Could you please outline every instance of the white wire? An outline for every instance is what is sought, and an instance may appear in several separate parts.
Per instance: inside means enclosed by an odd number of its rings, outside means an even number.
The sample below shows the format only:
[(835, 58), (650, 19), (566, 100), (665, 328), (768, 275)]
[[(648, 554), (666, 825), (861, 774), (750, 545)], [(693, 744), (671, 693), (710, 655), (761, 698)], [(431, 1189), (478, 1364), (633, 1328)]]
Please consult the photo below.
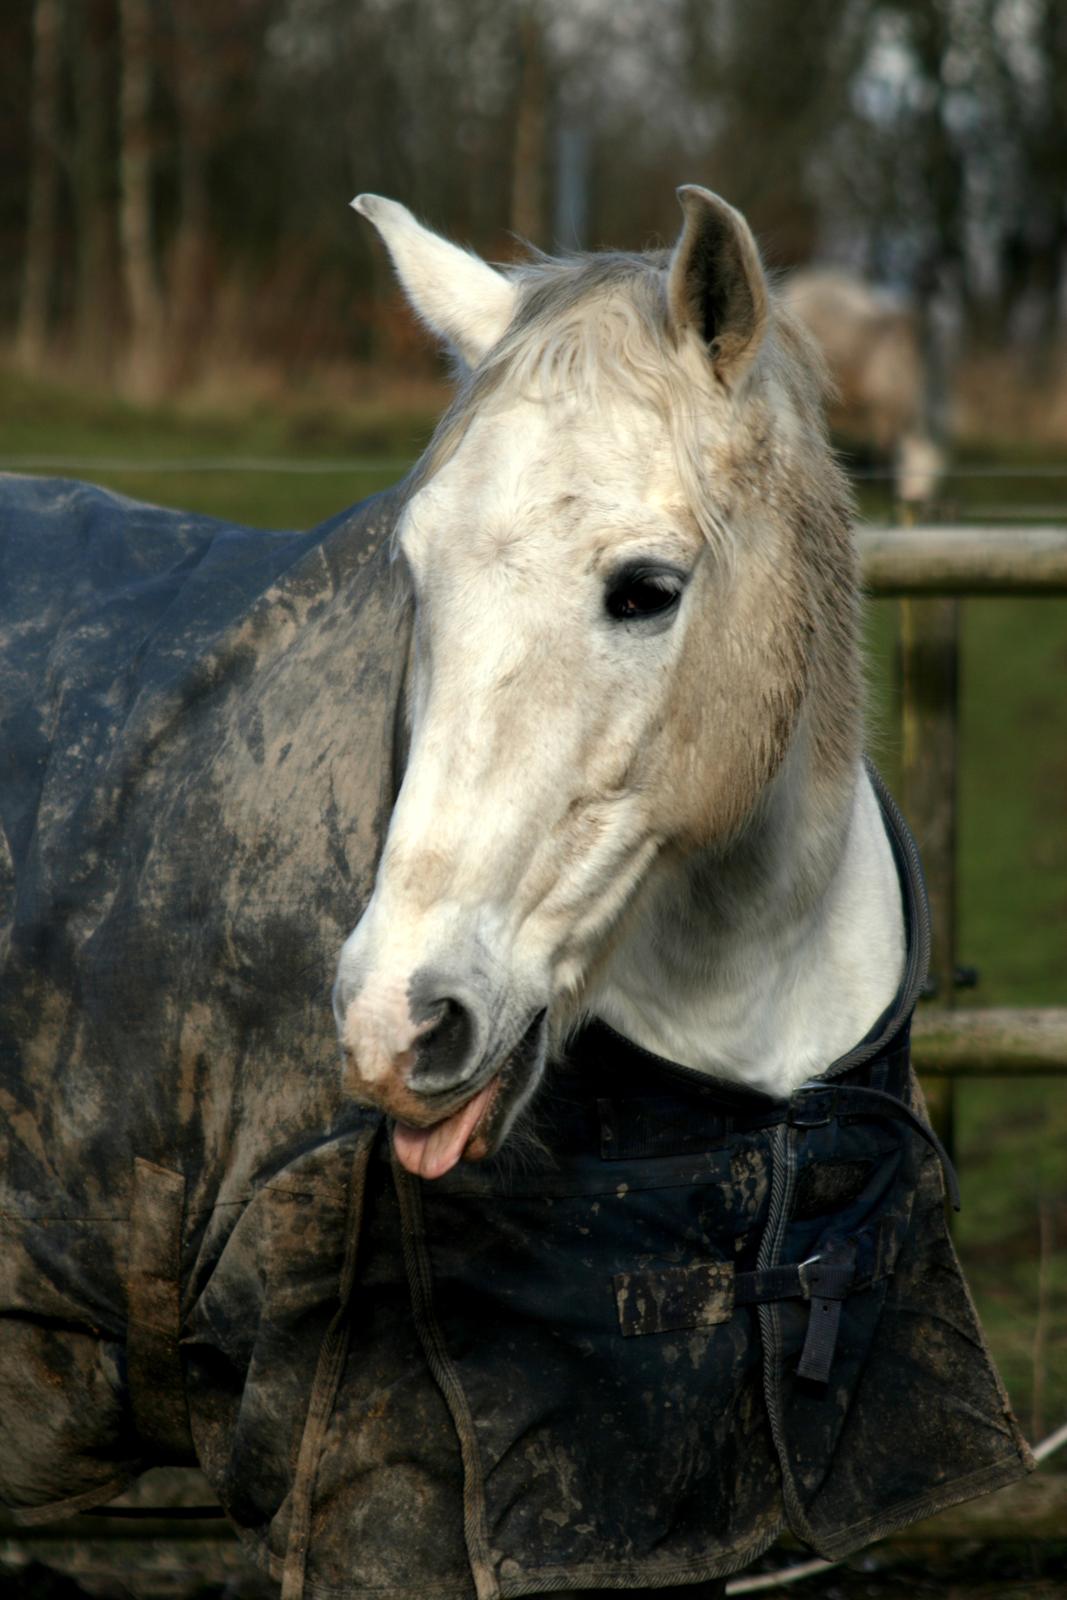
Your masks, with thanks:
[(1040, 1463), (1067, 1443), (1067, 1422), (1060, 1427), (1033, 1449), (1034, 1460)]
[[(171, 460), (145, 460), (105, 457), (70, 458), (58, 455), (36, 454), (0, 457), (0, 470), (101, 471), (159, 473), (184, 472), (206, 472), (289, 473), (301, 475), (380, 471), (403, 472), (409, 468), (417, 452), (410, 456), (390, 458), (361, 458), (326, 460), (310, 460), (298, 458), (220, 457), (199, 457)], [(1067, 464), (1041, 467), (1002, 466), (950, 467), (939, 475), (940, 479), (989, 479), (1050, 480), (1067, 479)], [(897, 475), (890, 469), (853, 468), (849, 476), (862, 481), (894, 481)]]
[(726, 1586), (726, 1595), (754, 1593), (796, 1581), (828, 1571), (838, 1566), (840, 1562), (831, 1562), (817, 1559), (774, 1573), (730, 1580)]
[(0, 471), (38, 470), (52, 472), (74, 472), (97, 471), (139, 473), (209, 473), (222, 472), (309, 475), (384, 472), (403, 473), (410, 467), (413, 457), (376, 459), (360, 458), (321, 461), (292, 458), (194, 458), (167, 460), (137, 460), (107, 457), (95, 458), (72, 458), (46, 455), (0, 456)]
[[(814, 1576), (839, 1566), (841, 1562), (831, 1562), (817, 1559), (771, 1573), (739, 1578), (731, 1580), (726, 1584), (726, 1595), (735, 1595), (757, 1593)], [(1042, 1462), (1067, 1443), (1067, 1423), (1065, 1423), (1034, 1448), (1032, 1454), (1036, 1462)]]

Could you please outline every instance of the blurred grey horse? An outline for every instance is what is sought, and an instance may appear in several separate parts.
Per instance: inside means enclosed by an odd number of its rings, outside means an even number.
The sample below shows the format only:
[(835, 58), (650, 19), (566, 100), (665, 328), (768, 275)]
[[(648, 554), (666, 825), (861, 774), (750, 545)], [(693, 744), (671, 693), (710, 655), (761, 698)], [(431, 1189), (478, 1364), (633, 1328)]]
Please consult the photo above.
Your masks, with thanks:
[(928, 422), (930, 382), (915, 311), (895, 295), (841, 269), (813, 268), (795, 272), (782, 282), (782, 300), (815, 338), (828, 364), (836, 392), (830, 407), (831, 423), (846, 440), (869, 445), (891, 462), (895, 494), (904, 507), (926, 504), (936, 494), (945, 466), (944, 452), (932, 436)]

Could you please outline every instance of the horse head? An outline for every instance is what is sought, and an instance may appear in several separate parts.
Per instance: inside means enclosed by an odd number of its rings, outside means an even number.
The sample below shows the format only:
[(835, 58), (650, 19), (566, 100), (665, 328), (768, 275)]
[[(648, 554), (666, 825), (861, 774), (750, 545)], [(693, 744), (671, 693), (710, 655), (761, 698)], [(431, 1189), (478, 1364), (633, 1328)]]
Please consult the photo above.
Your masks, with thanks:
[(681, 862), (722, 850), (746, 828), (791, 754), (830, 791), (857, 759), (854, 580), (847, 496), (824, 439), (819, 360), (803, 333), (774, 302), (747, 222), (719, 197), (692, 185), (679, 190), (684, 222), (673, 250), (535, 260), (499, 271), (423, 228), (400, 204), (369, 195), (353, 203), (380, 231), (415, 310), (454, 350), (461, 368), (458, 394), (410, 481), (396, 532), (396, 554), (411, 588), (415, 618), (406, 692), (407, 760), (370, 900), (340, 955), (335, 1007), (351, 1092), (396, 1117), (395, 1152), (407, 1168), (431, 1177), (497, 1150), (536, 1086), (551, 1043), (611, 985), (613, 960), (658, 885)]

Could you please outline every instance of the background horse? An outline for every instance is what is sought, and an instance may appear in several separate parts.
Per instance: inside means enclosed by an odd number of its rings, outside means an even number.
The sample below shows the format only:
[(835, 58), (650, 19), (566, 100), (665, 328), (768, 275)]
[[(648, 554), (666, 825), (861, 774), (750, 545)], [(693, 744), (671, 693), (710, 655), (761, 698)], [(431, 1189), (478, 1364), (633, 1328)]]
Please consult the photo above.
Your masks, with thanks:
[(198, 1462), (255, 1558), (294, 1596), (449, 1600), (706, 1583), (746, 1565), (786, 1527), (829, 1556), (1024, 1472), (1028, 1463), (945, 1235), (940, 1177), (908, 1075), (907, 1030), (929, 946), (920, 877), (904, 825), (862, 765), (854, 567), (846, 493), (823, 436), (819, 358), (769, 293), (748, 226), (718, 198), (689, 187), (673, 252), (536, 262), (506, 276), (436, 238), (393, 203), (365, 198), (418, 308), (464, 364), (457, 399), (409, 483), (306, 534), (259, 534), (63, 483), (4, 481), (0, 1063), (0, 1493), (29, 1522), (103, 1503), (153, 1462)]
[(871, 446), (892, 464), (895, 494), (905, 505), (929, 501), (935, 493), (945, 467), (944, 454), (929, 433), (928, 416), (931, 404), (931, 384), (916, 314), (893, 295), (846, 271), (813, 267), (790, 274), (782, 286), (783, 301), (817, 341), (828, 364), (836, 391), (830, 411), (831, 422), (846, 441)]

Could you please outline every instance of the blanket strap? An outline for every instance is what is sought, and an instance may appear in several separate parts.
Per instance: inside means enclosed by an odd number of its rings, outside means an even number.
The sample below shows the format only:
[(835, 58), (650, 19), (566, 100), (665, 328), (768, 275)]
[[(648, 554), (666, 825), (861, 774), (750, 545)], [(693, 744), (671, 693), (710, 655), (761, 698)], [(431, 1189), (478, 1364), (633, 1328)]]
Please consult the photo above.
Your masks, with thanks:
[(786, 1116), (791, 1126), (801, 1128), (821, 1126), (835, 1116), (844, 1120), (852, 1119), (883, 1118), (903, 1121), (931, 1147), (940, 1162), (950, 1203), (957, 1212), (962, 1208), (958, 1179), (954, 1165), (944, 1145), (932, 1127), (898, 1096), (860, 1084), (836, 1083), (832, 1080), (812, 1080), (799, 1086), (788, 1106)]
[(855, 1249), (846, 1247), (835, 1261), (817, 1257), (808, 1262), (780, 1266), (739, 1274), (735, 1279), (735, 1304), (759, 1304), (778, 1299), (796, 1297), (808, 1299), (810, 1306), (806, 1336), (797, 1371), (801, 1378), (823, 1384), (828, 1382), (837, 1340), (843, 1299), (856, 1288)]
[(134, 1163), (127, 1284), (128, 1296), (127, 1364), (131, 1404), (137, 1435), (155, 1458), (174, 1464), (187, 1464), (195, 1460), (180, 1353), (180, 1251), (185, 1192), (184, 1176), (138, 1157)]
[(302, 1600), (305, 1590), (306, 1565), (311, 1541), (314, 1486), (326, 1435), (349, 1348), (351, 1328), (351, 1304), (355, 1282), (368, 1167), (379, 1123), (375, 1125), (355, 1149), (349, 1176), (346, 1202), (345, 1253), (338, 1282), (336, 1309), (325, 1332), (320, 1348), (293, 1477), (288, 1537), (281, 1578), (281, 1600)]
[(798, 1377), (820, 1384), (828, 1383), (838, 1335), (843, 1298), (850, 1292), (854, 1275), (854, 1248), (846, 1261), (839, 1263), (818, 1261), (801, 1266), (810, 1298), (810, 1307), (805, 1340), (797, 1370)]

